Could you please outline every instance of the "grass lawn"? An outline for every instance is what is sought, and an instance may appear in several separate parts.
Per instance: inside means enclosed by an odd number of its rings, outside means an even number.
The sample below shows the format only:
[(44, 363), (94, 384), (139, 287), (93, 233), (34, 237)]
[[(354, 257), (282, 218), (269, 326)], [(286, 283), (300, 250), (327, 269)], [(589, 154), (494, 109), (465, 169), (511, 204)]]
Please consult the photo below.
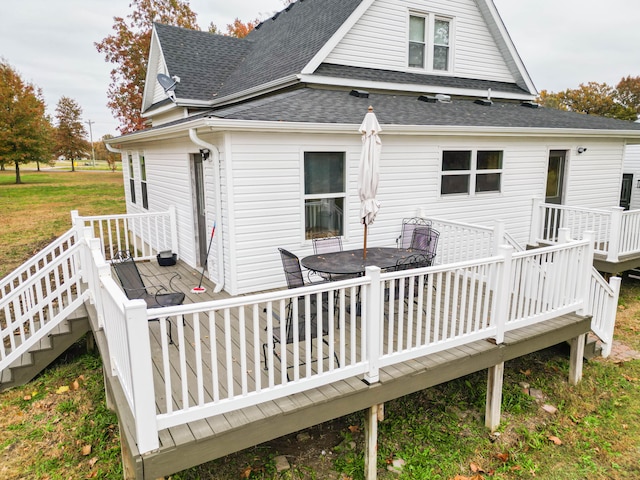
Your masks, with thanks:
[(78, 210), (81, 215), (115, 214), (125, 212), (123, 181), (121, 172), (96, 171), (71, 171), (44, 170), (40, 172), (21, 168), (22, 185), (15, 185), (15, 170), (0, 171), (0, 211), (2, 211), (3, 227), (0, 231), (0, 256), (3, 260), (0, 265), (0, 279), (12, 271), (32, 255), (71, 227), (70, 210)]
[[(497, 433), (491, 434), (483, 426), (487, 372), (480, 372), (385, 404), (385, 420), (379, 424), (378, 466), (380, 479), (441, 479), (445, 480), (514, 479), (574, 480), (585, 479), (640, 479), (640, 360), (624, 361), (596, 359), (585, 362), (583, 381), (577, 386), (568, 385), (568, 348), (561, 345), (506, 363), (502, 423)], [(0, 479), (122, 479), (117, 419), (105, 406), (100, 357), (84, 351), (84, 344), (78, 344), (52, 367), (25, 386), (0, 394)], [(123, 213), (124, 199), (121, 174), (86, 172), (23, 172), (24, 185), (13, 185), (13, 172), (0, 172), (0, 198), (5, 218), (0, 244), (3, 276), (54, 237), (70, 228), (70, 209), (78, 209), (81, 214)], [(172, 480), (303, 479), (363, 479), (363, 412), (358, 413), (172, 475)], [(624, 281), (615, 336), (629, 347), (640, 351), (640, 279)], [(274, 458), (285, 454), (292, 469), (277, 474)], [(386, 468), (395, 462), (405, 462), (402, 473), (392, 473)]]

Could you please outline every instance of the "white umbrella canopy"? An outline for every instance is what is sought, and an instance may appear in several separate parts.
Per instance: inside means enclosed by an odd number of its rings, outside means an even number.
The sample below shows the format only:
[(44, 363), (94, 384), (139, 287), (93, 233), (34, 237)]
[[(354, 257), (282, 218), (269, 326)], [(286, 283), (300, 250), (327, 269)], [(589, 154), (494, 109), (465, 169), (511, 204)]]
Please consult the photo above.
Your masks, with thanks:
[(368, 226), (372, 224), (380, 207), (380, 205), (375, 198), (377, 193), (379, 178), (379, 164), (382, 144), (378, 134), (382, 130), (373, 111), (373, 107), (370, 106), (360, 127), (360, 131), (362, 135), (363, 146), (360, 159), (358, 182), (358, 191), (361, 202), (361, 209), (360, 216), (364, 225), (364, 257), (366, 260), (367, 236)]

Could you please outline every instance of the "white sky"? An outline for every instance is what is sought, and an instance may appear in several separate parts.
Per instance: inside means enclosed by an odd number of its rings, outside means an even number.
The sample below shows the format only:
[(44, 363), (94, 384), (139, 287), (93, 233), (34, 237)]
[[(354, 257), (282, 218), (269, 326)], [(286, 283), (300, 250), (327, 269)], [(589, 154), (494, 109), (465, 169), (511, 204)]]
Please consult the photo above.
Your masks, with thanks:
[[(64, 95), (75, 99), (83, 109), (83, 120), (93, 120), (93, 140), (107, 133), (117, 135), (117, 124), (106, 105), (111, 65), (104, 62), (104, 57), (95, 50), (94, 43), (110, 34), (114, 16), (124, 17), (130, 13), (129, 0), (4, 0), (0, 17), (0, 55), (19, 71), (23, 79), (42, 88), (49, 111), (52, 115), (59, 98)], [(613, 86), (625, 75), (640, 76), (640, 0), (494, 0), (512, 38), (538, 90), (558, 91), (591, 81), (606, 82)], [(238, 16), (243, 22), (257, 17), (264, 18), (283, 7), (282, 0), (190, 0), (191, 9), (197, 13), (200, 27), (206, 29), (211, 21), (223, 30)]]

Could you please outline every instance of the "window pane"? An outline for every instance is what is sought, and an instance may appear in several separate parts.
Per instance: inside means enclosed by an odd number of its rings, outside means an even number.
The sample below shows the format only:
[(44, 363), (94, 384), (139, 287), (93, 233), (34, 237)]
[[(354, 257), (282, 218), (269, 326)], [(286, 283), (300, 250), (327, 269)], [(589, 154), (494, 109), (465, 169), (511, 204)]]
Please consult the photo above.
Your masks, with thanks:
[(134, 172), (133, 159), (132, 154), (128, 154), (127, 156), (129, 167), (129, 176), (132, 180), (134, 177)]
[(141, 174), (141, 179), (142, 181), (146, 181), (146, 169), (145, 158), (143, 154), (139, 154), (139, 158)]
[(449, 48), (444, 46), (434, 46), (434, 53), (433, 66), (434, 70), (448, 71), (448, 62)]
[(478, 174), (476, 177), (476, 192), (487, 192), (491, 191), (498, 192), (500, 191), (501, 175), (500, 173), (494, 173), (490, 174)]
[(306, 152), (304, 160), (305, 194), (317, 194), (340, 193), (345, 191), (344, 172), (344, 153), (340, 152)]
[(470, 170), (471, 162), (471, 151), (443, 151), (443, 155), (442, 168), (443, 171), (466, 170)]
[(410, 16), (409, 35), (409, 41), (414, 42), (424, 43), (425, 39), (425, 17)]
[(446, 175), (442, 176), (441, 183), (441, 194), (469, 193), (469, 181), (470, 175), (466, 175)]
[(147, 183), (145, 182), (141, 182), (142, 200), (143, 208), (148, 209), (148, 202), (147, 187)]
[(434, 44), (436, 45), (449, 46), (449, 21), (436, 19), (434, 25)]
[(305, 200), (305, 238), (307, 239), (330, 236), (339, 236), (343, 235), (343, 222), (344, 198), (333, 198), (329, 199), (309, 199)]
[(424, 68), (424, 54), (425, 48), (423, 44), (409, 43), (409, 66), (416, 68)]
[(130, 192), (131, 202), (135, 204), (136, 202), (135, 186), (135, 182), (133, 178), (131, 178), (130, 181)]
[(477, 169), (481, 170), (488, 169), (502, 169), (502, 151), (478, 151), (477, 156)]

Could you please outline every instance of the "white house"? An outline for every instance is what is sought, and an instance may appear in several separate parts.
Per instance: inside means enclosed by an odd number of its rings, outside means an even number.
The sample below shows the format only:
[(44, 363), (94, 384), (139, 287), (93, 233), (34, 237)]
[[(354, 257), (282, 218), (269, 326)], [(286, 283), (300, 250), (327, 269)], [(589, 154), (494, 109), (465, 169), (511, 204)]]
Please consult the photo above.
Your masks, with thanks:
[[(109, 141), (123, 153), (128, 212), (157, 211), (174, 204), (178, 207), (181, 258), (194, 268), (203, 264), (212, 223), (216, 222), (216, 236), (208, 268), (210, 278), (234, 295), (283, 285), (276, 247), (284, 247), (301, 254), (311, 252), (311, 236), (338, 233), (347, 247), (363, 242), (356, 183), (361, 141), (357, 129), (370, 104), (383, 127), (379, 197), (382, 207), (368, 240), (373, 245), (390, 245), (397, 234), (401, 218), (423, 211), (429, 215), (488, 224), (501, 218), (510, 234), (523, 244), (529, 239), (533, 196), (576, 207), (607, 208), (618, 205), (625, 144), (640, 142), (640, 125), (537, 107), (535, 88), (491, 0), (414, 1), (388, 0), (300, 0), (261, 24), (243, 40), (158, 24), (154, 26), (143, 108), (152, 128)], [(164, 75), (164, 86), (155, 79)]]
[[(605, 279), (591, 266), (594, 259), (611, 268), (631, 267), (640, 260), (640, 212), (618, 208), (624, 153), (640, 142), (640, 124), (544, 109), (532, 103), (537, 93), (491, 0), (297, 0), (242, 40), (160, 25), (154, 27), (143, 108), (152, 127), (108, 142), (123, 155), (128, 214), (73, 218), (74, 227), (0, 282), (0, 390), (29, 380), (90, 328), (103, 358), (107, 399), (119, 416), (125, 478), (154, 479), (339, 416), (367, 409), (367, 479), (376, 478), (376, 427), (380, 403), (486, 368), (488, 372), (485, 424), (494, 430), (499, 422), (504, 362), (567, 340), (571, 345), (569, 382), (580, 381), (586, 335), (591, 330), (602, 340), (604, 357), (611, 349), (620, 278)], [(428, 216), (441, 232), (435, 266), (383, 272), (370, 265), (362, 276), (292, 289), (270, 290), (285, 285), (277, 247), (284, 247), (302, 256), (311, 252), (312, 237), (340, 234), (347, 249), (363, 245), (357, 182), (361, 140), (357, 130), (370, 104), (383, 127), (378, 217), (369, 230), (369, 246), (394, 246), (403, 217)], [(183, 305), (156, 308), (126, 294), (146, 291), (149, 283), (130, 289), (117, 284), (109, 262), (119, 250), (127, 250), (154, 282), (168, 274), (187, 297)], [(192, 291), (212, 241), (206, 293)], [(183, 260), (168, 269), (155, 261), (157, 253), (170, 248)], [(313, 312), (313, 300), (327, 299), (327, 308)], [(558, 243), (525, 251), (513, 247)]]

